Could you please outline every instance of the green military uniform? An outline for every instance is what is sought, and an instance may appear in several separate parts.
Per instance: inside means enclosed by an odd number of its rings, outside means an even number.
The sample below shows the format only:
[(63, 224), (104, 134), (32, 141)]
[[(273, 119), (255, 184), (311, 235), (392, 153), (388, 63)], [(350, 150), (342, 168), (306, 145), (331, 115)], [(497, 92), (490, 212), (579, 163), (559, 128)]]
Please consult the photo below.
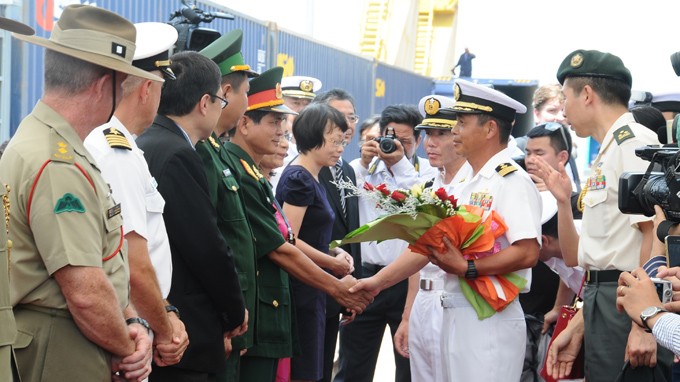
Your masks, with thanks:
[[(256, 319), (252, 328), (254, 332), (254, 346), (248, 350), (245, 357), (284, 358), (293, 356), (293, 342), (296, 336), (292, 319), (291, 300), (288, 274), (272, 261), (267, 255), (285, 243), (275, 218), (274, 197), (270, 187), (249, 155), (237, 145), (227, 142), (221, 155), (240, 186), (239, 191), (255, 239), (255, 247), (257, 278), (256, 285), (257, 305), (253, 315)], [(250, 380), (247, 375), (241, 374), (241, 380)]]
[(38, 102), (31, 114), (22, 122), (0, 161), (0, 176), (11, 188), (10, 199), (11, 211), (9, 236), (13, 243), (10, 265), (10, 295), (19, 332), (15, 342), (16, 357), (23, 381), (101, 381), (110, 379), (110, 354), (87, 339), (75, 325), (60, 287), (51, 275), (66, 265), (102, 268), (115, 290), (118, 299), (109, 303), (119, 304), (121, 311), (128, 305), (129, 277), (126, 253), (124, 246), (120, 208), (112, 199), (110, 190), (76, 132), (58, 113), (42, 102)]
[(246, 307), (250, 313), (248, 324), (249, 330), (243, 335), (232, 339), (233, 352), (251, 347), (253, 343), (254, 313), (256, 308), (255, 303), (256, 296), (255, 291), (255, 261), (254, 236), (244, 210), (239, 193), (239, 185), (231, 171), (219, 156), (224, 149), (214, 133), (209, 139), (196, 145), (196, 149), (203, 162), (206, 173), (212, 205), (216, 208), (218, 217), (218, 224), (220, 231), (232, 250), (237, 271)]
[[(232, 339), (233, 353), (227, 361), (226, 371), (217, 378), (221, 381), (238, 381), (239, 367), (239, 350), (248, 348), (253, 345), (253, 339), (256, 295), (255, 290), (255, 273), (254, 238), (244, 211), (238, 191), (239, 187), (230, 171), (220, 158), (220, 151), (224, 149), (215, 133), (205, 142), (199, 142), (196, 146), (197, 151), (201, 157), (207, 177), (211, 201), (217, 212), (219, 228), (225, 240), (233, 250), (235, 266), (238, 274), (246, 308), (249, 312), (249, 329), (244, 335)], [(241, 51), (243, 32), (239, 29), (233, 29), (203, 49), (200, 53), (214, 61), (218, 66), (223, 77), (223, 84), (225, 77), (233, 73), (243, 73), (250, 77), (258, 76), (244, 61)], [(229, 104), (223, 113), (233, 113)]]
[[(9, 245), (7, 237), (7, 229), (0, 228), (0, 332), (0, 381), (15, 381), (16, 370), (12, 346), (16, 336), (16, 325), (10, 302), (9, 289)], [(5, 192), (2, 196), (3, 206), (2, 215), (3, 221), (7, 222), (7, 218), (10, 211), (9, 192), (9, 188), (0, 181), (0, 186), (5, 187)]]

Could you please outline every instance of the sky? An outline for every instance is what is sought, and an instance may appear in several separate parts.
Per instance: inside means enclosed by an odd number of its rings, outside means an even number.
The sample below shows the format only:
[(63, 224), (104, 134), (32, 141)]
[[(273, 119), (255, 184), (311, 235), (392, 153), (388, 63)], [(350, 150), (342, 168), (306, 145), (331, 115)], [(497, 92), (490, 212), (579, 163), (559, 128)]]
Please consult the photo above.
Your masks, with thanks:
[[(680, 50), (680, 1), (666, 0), (647, 0), (643, 2), (631, 0), (459, 0), (458, 26), (456, 46), (457, 56), (467, 46), (478, 56), (473, 62), (473, 76), (482, 78), (533, 79), (543, 83), (555, 82), (555, 74), (562, 60), (572, 51), (578, 49), (595, 49), (619, 55), (633, 74), (633, 88), (657, 93), (680, 89), (680, 80), (674, 73), (670, 63), (670, 54)], [(274, 21), (282, 28), (317, 39), (349, 51), (357, 51), (365, 0), (326, 1), (322, 0), (211, 0), (233, 10), (261, 20)], [(398, 4), (402, 0), (391, 0)]]

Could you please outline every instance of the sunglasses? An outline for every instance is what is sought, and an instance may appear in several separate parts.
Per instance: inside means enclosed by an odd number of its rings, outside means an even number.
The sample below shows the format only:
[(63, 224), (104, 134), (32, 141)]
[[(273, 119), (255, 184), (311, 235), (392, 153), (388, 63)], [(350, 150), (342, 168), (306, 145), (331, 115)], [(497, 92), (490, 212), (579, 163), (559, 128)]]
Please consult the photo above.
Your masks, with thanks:
[(571, 148), (569, 142), (566, 137), (564, 130), (564, 126), (562, 124), (554, 122), (548, 122), (543, 125), (544, 129), (545, 129), (552, 132), (559, 130), (565, 146), (567, 152), (570, 152)]

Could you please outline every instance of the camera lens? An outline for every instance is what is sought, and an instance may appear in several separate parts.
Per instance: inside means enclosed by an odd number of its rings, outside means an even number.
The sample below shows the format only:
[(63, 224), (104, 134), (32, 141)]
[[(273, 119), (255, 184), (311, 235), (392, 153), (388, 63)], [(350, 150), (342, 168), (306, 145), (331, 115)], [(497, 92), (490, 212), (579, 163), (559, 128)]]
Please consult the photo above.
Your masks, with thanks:
[(394, 152), (397, 148), (395, 143), (393, 139), (389, 137), (382, 137), (382, 138), (379, 143), (379, 146), (382, 152), (388, 154)]

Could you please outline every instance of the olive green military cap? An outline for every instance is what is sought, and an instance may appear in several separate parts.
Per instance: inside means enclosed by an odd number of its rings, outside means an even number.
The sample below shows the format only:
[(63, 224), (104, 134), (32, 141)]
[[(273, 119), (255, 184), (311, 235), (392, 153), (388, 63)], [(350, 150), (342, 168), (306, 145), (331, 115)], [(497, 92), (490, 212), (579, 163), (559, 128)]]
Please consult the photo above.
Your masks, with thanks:
[(595, 50), (576, 50), (568, 55), (561, 64), (557, 72), (557, 79), (561, 85), (567, 77), (592, 77), (607, 78), (622, 81), (630, 87), (632, 86), (632, 77), (630, 72), (625, 66), (622, 61), (618, 56), (608, 53)]
[(281, 83), (283, 72), (283, 67), (277, 66), (264, 72), (258, 77), (250, 81), (250, 89), (248, 93), (248, 104), (247, 111), (256, 110), (268, 111), (280, 113), (298, 115), (293, 110), (284, 105)]
[(259, 74), (251, 69), (249, 65), (245, 64), (241, 50), (243, 34), (242, 30), (235, 29), (222, 36), (200, 51), (201, 54), (211, 59), (219, 66), (222, 77), (235, 72), (244, 72), (250, 77), (257, 77)]

